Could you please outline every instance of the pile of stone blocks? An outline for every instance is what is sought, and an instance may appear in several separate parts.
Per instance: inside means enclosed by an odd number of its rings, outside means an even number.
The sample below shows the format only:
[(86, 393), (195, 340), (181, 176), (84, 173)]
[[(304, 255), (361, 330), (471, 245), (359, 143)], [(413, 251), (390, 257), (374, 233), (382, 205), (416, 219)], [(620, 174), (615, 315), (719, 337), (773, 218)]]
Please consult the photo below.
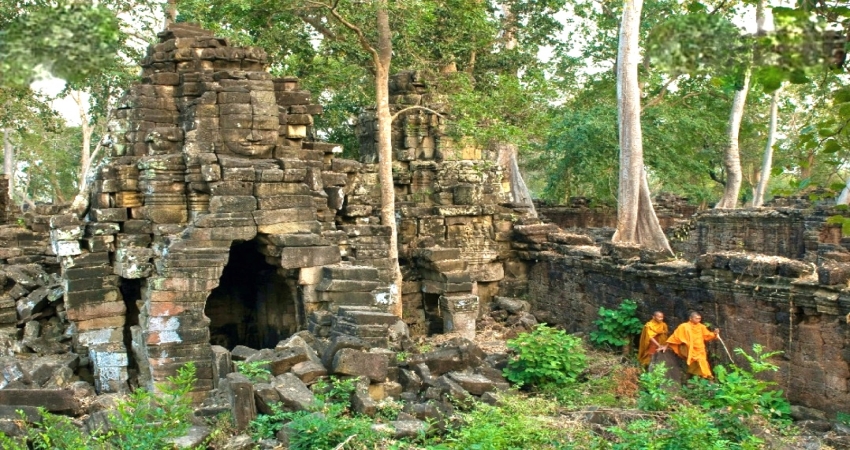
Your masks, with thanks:
[[(327, 384), (328, 376), (344, 379), (356, 379), (355, 389), (350, 398), (350, 406), (356, 412), (371, 416), (376, 414), (379, 403), (387, 399), (404, 400), (405, 405), (397, 420), (379, 428), (400, 438), (411, 429), (424, 432), (431, 426), (446, 426), (445, 419), (453, 413), (456, 403), (479, 399), (492, 402), (494, 392), (510, 387), (500, 372), (506, 362), (505, 354), (486, 354), (471, 341), (458, 338), (428, 352), (419, 354), (413, 346), (408, 349), (414, 353), (402, 360), (397, 352), (371, 346), (365, 339), (340, 334), (328, 339), (317, 338), (309, 332), (299, 332), (271, 349), (258, 350), (239, 346), (229, 354), (221, 348), (217, 352), (223, 367), (218, 388), (197, 414), (206, 415), (217, 413), (228, 407), (238, 429), (245, 429), (258, 414), (271, 414), (276, 406), (286, 411), (310, 411), (316, 408), (316, 390)], [(253, 364), (268, 369), (269, 377), (251, 379), (235, 370), (230, 361)], [(379, 312), (360, 309), (352, 309), (342, 313), (352, 320), (365, 319), (375, 322)], [(288, 431), (285, 426), (277, 436), (278, 441), (287, 443)]]

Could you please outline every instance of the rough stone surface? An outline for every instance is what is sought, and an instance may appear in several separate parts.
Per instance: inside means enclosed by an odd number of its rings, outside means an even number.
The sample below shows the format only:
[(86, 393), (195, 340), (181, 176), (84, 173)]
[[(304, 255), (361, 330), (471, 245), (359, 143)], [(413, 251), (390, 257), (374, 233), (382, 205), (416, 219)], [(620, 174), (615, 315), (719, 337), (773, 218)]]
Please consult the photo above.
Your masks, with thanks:
[(361, 375), (367, 377), (374, 382), (382, 382), (386, 380), (388, 367), (388, 357), (386, 354), (374, 353), (369, 353), (348, 348), (344, 348), (337, 352), (333, 359), (332, 372), (336, 374), (347, 375)]
[(277, 391), (283, 404), (288, 408), (296, 411), (309, 409), (315, 402), (315, 398), (313, 394), (301, 380), (295, 374), (287, 373), (274, 378), (274, 387)]

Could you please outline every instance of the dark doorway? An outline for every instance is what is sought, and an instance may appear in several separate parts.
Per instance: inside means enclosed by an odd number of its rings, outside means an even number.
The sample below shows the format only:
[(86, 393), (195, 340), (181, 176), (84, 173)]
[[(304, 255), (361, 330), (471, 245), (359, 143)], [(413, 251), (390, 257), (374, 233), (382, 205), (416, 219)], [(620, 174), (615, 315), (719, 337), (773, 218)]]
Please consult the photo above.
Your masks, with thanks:
[(253, 348), (270, 348), (297, 330), (294, 290), (295, 280), (289, 280), (279, 274), (276, 267), (267, 263), (265, 257), (257, 249), (257, 241), (234, 243), (231, 248), (228, 263), (225, 267), (218, 287), (211, 292), (206, 303), (205, 314), (210, 320), (211, 343), (231, 350), (237, 345), (244, 345)]
[(443, 320), (439, 304), (440, 294), (435, 294), (423, 293), (422, 297), (426, 323), (427, 323), (427, 331), (428, 335), (441, 334), (444, 332)]
[(128, 370), (131, 381), (138, 372), (138, 365), (132, 347), (132, 327), (139, 327), (140, 305), (142, 298), (141, 292), (143, 279), (133, 279), (119, 278), (119, 290), (126, 306), (124, 333), (124, 342), (127, 350), (128, 362)]

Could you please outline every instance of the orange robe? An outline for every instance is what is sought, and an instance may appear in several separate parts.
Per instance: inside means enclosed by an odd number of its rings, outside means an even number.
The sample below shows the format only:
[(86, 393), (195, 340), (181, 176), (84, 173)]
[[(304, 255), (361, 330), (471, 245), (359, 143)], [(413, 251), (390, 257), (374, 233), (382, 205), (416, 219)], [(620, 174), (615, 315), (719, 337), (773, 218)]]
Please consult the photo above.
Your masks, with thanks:
[(658, 347), (651, 340), (653, 337), (662, 347), (666, 343), (668, 335), (668, 327), (666, 323), (662, 322), (657, 322), (651, 319), (643, 328), (640, 338), (638, 350), (638, 358), (641, 365), (645, 367), (649, 365), (652, 355), (657, 351)]
[(710, 367), (707, 359), (706, 342), (716, 339), (716, 334), (708, 330), (706, 326), (702, 324), (693, 324), (690, 322), (685, 322), (678, 326), (672, 335), (668, 338), (667, 343), (674, 352), (681, 357), (687, 360), (688, 368), (688, 373), (705, 378), (712, 378)]

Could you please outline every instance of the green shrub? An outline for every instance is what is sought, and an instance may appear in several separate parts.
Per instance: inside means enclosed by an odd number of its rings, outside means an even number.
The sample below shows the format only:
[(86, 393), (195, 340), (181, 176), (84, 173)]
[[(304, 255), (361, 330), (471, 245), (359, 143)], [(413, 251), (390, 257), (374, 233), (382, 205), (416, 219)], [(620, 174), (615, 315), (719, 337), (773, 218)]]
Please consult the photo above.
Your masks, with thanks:
[(289, 450), (334, 449), (350, 437), (355, 436), (345, 445), (346, 449), (374, 449), (381, 438), (371, 427), (373, 423), (369, 418), (350, 414), (345, 405), (338, 403), (328, 403), (319, 412), (299, 411), (290, 415), (291, 421), (285, 425), (289, 430)]
[(272, 377), (269, 367), (269, 361), (257, 361), (249, 362), (239, 361), (234, 363), (235, 367), (238, 372), (244, 375), (254, 383), (264, 383), (270, 381)]
[(673, 382), (666, 377), (667, 367), (663, 364), (655, 364), (650, 371), (641, 374), (639, 381), (640, 389), (637, 404), (640, 409), (647, 411), (663, 411), (671, 408), (673, 397), (669, 391), (673, 386)]
[(564, 385), (575, 381), (586, 366), (586, 358), (583, 344), (580, 338), (568, 334), (561, 330), (554, 329), (542, 324), (536, 327), (532, 332), (521, 334), (516, 338), (508, 341), (507, 346), (513, 353), (504, 371), (506, 378), (516, 384), (540, 386), (547, 385)]
[(666, 423), (661, 423), (648, 419), (641, 419), (630, 422), (625, 428), (619, 427), (613, 427), (608, 429), (617, 439), (612, 446), (612, 450), (723, 450), (735, 448), (740, 448), (721, 438), (720, 433), (709, 415), (699, 407), (685, 405), (669, 416)]
[(450, 429), (443, 446), (436, 448), (493, 450), (502, 449), (534, 449), (563, 448), (564, 432), (558, 429), (557, 423), (549, 417), (556, 414), (557, 405), (542, 398), (528, 398), (516, 395), (502, 395), (498, 406), (493, 406), (478, 402), (474, 404), (471, 410), (459, 415), (460, 420), (456, 426)]
[(138, 389), (132, 393), (127, 401), (119, 402), (117, 410), (110, 415), (111, 430), (104, 438), (115, 447), (124, 450), (147, 448), (151, 449), (168, 447), (167, 440), (184, 434), (191, 425), (189, 419), (192, 414), (192, 401), (188, 394), (194, 385), (196, 369), (193, 363), (188, 363), (179, 369), (176, 376), (168, 378), (168, 382), (158, 386), (160, 392), (155, 394), (143, 389)]
[(630, 422), (625, 428), (619, 427), (614, 427), (607, 429), (618, 439), (612, 445), (612, 450), (660, 450), (664, 449), (666, 443), (663, 437), (663, 431), (659, 423), (654, 420), (644, 419), (640, 419)]
[(284, 412), (278, 403), (270, 405), (273, 414), (260, 414), (253, 420), (249, 423), (249, 433), (255, 441), (274, 438), (276, 434), (284, 425), (286, 421), (291, 419), (291, 413)]
[(590, 333), (590, 340), (595, 344), (601, 346), (608, 346), (618, 348), (627, 346), (631, 341), (631, 337), (641, 332), (643, 323), (636, 317), (637, 305), (634, 301), (626, 299), (620, 305), (618, 309), (612, 310), (604, 307), (600, 307), (599, 312), (599, 319), (593, 322), (597, 326), (597, 330)]
[(755, 374), (766, 371), (777, 371), (778, 367), (765, 360), (782, 352), (773, 352), (765, 353), (763, 347), (754, 343), (752, 356), (740, 348), (735, 348), (735, 353), (747, 359), (752, 371), (748, 371), (738, 365), (732, 365), (730, 370), (720, 364), (714, 368), (716, 380), (713, 384), (703, 379), (691, 380), (685, 394), (694, 401), (709, 409), (724, 409), (730, 412), (742, 415), (757, 414), (769, 419), (782, 420), (790, 418), (790, 403), (784, 398), (782, 390), (773, 390), (776, 383), (757, 379)]
[(272, 438), (284, 427), (288, 428), (289, 448), (293, 450), (320, 449), (331, 449), (341, 444), (352, 435), (356, 436), (346, 444), (345, 449), (373, 449), (382, 438), (371, 427), (373, 423), (371, 419), (353, 414), (349, 409), (349, 401), (357, 382), (356, 378), (342, 380), (331, 378), (330, 383), (320, 379), (314, 388), (317, 400), (314, 406), (305, 411), (284, 412), (276, 405), (272, 407), (273, 415), (259, 415), (250, 425), (250, 432), (255, 440)]
[[(97, 431), (92, 434), (85, 433), (68, 418), (41, 410), (41, 423), (26, 426), (26, 437), (33, 449), (87, 450), (92, 449), (160, 449), (172, 447), (166, 440), (183, 435), (190, 426), (189, 418), (192, 413), (190, 393), (195, 381), (195, 366), (190, 362), (178, 370), (177, 376), (168, 378), (168, 382), (159, 386), (160, 392), (156, 395), (144, 389), (138, 389), (131, 394), (127, 400), (119, 401), (116, 410), (108, 414), (111, 428), (108, 432)], [(26, 448), (26, 446), (16, 447), (13, 440), (0, 433), (0, 443), (4, 449)]]

